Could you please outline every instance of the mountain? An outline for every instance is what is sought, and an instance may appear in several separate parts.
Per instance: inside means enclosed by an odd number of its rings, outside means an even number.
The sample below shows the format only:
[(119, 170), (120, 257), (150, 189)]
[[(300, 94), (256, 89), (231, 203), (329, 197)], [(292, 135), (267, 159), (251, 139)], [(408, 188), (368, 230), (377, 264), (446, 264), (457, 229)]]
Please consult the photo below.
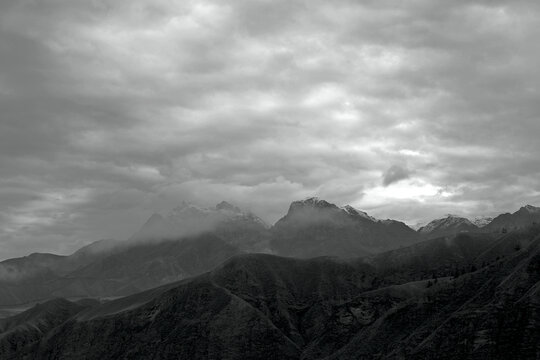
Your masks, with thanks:
[(10, 259), (0, 262), (0, 306), (27, 304), (48, 299), (55, 297), (57, 291), (59, 296), (66, 296), (62, 289), (67, 282), (74, 283), (75, 279), (69, 277), (70, 273), (91, 263), (102, 257), (112, 254), (118, 243), (111, 240), (101, 240), (82, 248), (71, 255), (65, 256), (50, 254), (35, 253), (24, 257)]
[(473, 232), (478, 230), (478, 227), (469, 220), (465, 218), (450, 214), (446, 216), (446, 217), (434, 220), (430, 222), (426, 225), (418, 229), (418, 231), (423, 237), (430, 238), (440, 237), (447, 236), (452, 236), (459, 233), (466, 232)]
[(22, 313), (6, 319), (0, 319), (0, 353), (2, 359), (17, 358), (17, 354), (25, 353), (34, 351), (34, 346), (36, 346), (43, 337), (47, 333), (87, 307), (83, 305), (68, 301), (64, 299), (59, 298), (48, 301), (42, 304), (38, 304), (26, 311)]
[(360, 330), (350, 342), (332, 355), (328, 359), (373, 359), (377, 358), (398, 359), (535, 359), (540, 355), (540, 350), (537, 341), (540, 328), (538, 324), (540, 317), (538, 311), (540, 295), (538, 277), (540, 266), (540, 245), (538, 237), (540, 229), (536, 228), (532, 237), (526, 239), (527, 247), (507, 253), (504, 257), (478, 269), (474, 268), (457, 277), (429, 280), (424, 293), (400, 304), (392, 310), (380, 317), (376, 326), (369, 326)]
[[(444, 233), (447, 238), (434, 242), (419, 243), (420, 235), (402, 223), (394, 220), (379, 220), (350, 206), (340, 207), (323, 200), (312, 198), (292, 203), (287, 214), (270, 229), (255, 216), (223, 201), (210, 210), (184, 204), (165, 216), (153, 215), (130, 241), (101, 240), (80, 249), (71, 255), (36, 254), (0, 262), (0, 306), (30, 304), (56, 297), (75, 299), (91, 297), (102, 298), (125, 296), (168, 283), (198, 275), (214, 268), (231, 257), (246, 252), (273, 252), (279, 255), (307, 258), (325, 255), (347, 258), (368, 257), (367, 263), (383, 275), (387, 284), (422, 279), (431, 274), (438, 277), (454, 275), (491, 262), (516, 248), (524, 248), (527, 244), (520, 240), (507, 240), (517, 233), (510, 228), (509, 234), (481, 229), (483, 234), (463, 233), (459, 225), (465, 221), (449, 221), (450, 226), (442, 226), (425, 235), (428, 239)], [(141, 234), (154, 235), (163, 226), (178, 230), (183, 228), (177, 224), (193, 223), (198, 219), (197, 225), (212, 223), (211, 230), (174, 239), (155, 239)], [(528, 206), (511, 215), (511, 219), (523, 219), (522, 224), (534, 223), (537, 215), (536, 208)], [(506, 240), (489, 250), (482, 247), (504, 235)], [(473, 257), (479, 249), (485, 250), (483, 257)], [(507, 221), (508, 216), (503, 215), (495, 220)], [(379, 257), (376, 255), (388, 250), (394, 250)], [(380, 264), (395, 264), (392, 268)], [(455, 232), (461, 235), (454, 239)]]
[[(342, 260), (325, 257), (303, 260), (263, 254), (237, 255), (208, 273), (78, 311), (47, 332), (35, 346), (18, 345), (14, 358), (48, 359), (59, 358), (115, 359), (120, 358), (142, 359), (146, 358), (211, 359), (444, 359), (537, 359), (540, 355), (538, 340), (540, 329), (540, 225), (505, 234), (461, 233), (449, 241), (439, 238), (374, 256), (370, 261), (359, 259)], [(454, 275), (433, 276), (432, 271), (445, 268), (445, 262), (470, 265)], [(395, 276), (404, 269), (410, 269), (411, 278)], [(423, 256), (431, 253), (432, 257), (421, 263)]]
[(428, 224), (425, 222), (418, 222), (416, 223), (415, 223), (411, 225), (409, 225), (410, 228), (416, 231), (418, 231), (418, 230)]
[(71, 255), (65, 256), (46, 253), (33, 253), (24, 257), (8, 259), (0, 262), (0, 283), (12, 283), (20, 281), (25, 281), (33, 279), (43, 279), (49, 276), (60, 275), (65, 275), (74, 270), (90, 263), (104, 254), (111, 254), (112, 252), (121, 248), (122, 243), (112, 240), (100, 240), (81, 248)]
[(350, 206), (341, 208), (324, 200), (316, 198), (309, 198), (305, 200), (292, 202), (286, 215), (276, 222), (272, 230), (271, 248), (280, 255), (306, 258), (327, 255), (345, 257), (356, 257), (378, 252), (411, 244), (419, 240), (418, 234), (401, 222), (389, 220), (380, 221)]
[(246, 251), (268, 252), (268, 225), (261, 219), (252, 213), (244, 211), (228, 202), (223, 201), (211, 208), (202, 208), (186, 202), (182, 203), (165, 216), (158, 214), (153, 214), (140, 229), (131, 237), (130, 242), (138, 242), (152, 240), (172, 240), (196, 234), (211, 232), (220, 237), (231, 245)]
[[(67, 286), (62, 289), (62, 294), (54, 293), (58, 296), (82, 297), (119, 296), (132, 294), (147, 289), (202, 273), (211, 269), (234, 255), (239, 254), (239, 250), (211, 233), (187, 237), (181, 241), (172, 240), (139, 244), (102, 258), (69, 274), (68, 278), (64, 280)], [(69, 283), (71, 279), (84, 279), (84, 288), (80, 288), (81, 282)], [(91, 283), (87, 283), (86, 279), (91, 279)]]
[(227, 202), (222, 201), (213, 208), (201, 208), (184, 202), (165, 216), (153, 214), (140, 229), (128, 241), (101, 240), (86, 246), (68, 256), (62, 256), (50, 254), (32, 254), (26, 257), (6, 260), (0, 263), (0, 305), (25, 304), (57, 297), (66, 297), (70, 298), (123, 296), (166, 283), (202, 273), (211, 269), (230, 257), (243, 251), (258, 252), (269, 252), (269, 234), (268, 227), (261, 219), (249, 212), (245, 212)]
[(522, 207), (517, 211), (512, 214), (508, 213), (502, 214), (496, 217), (488, 224), (483, 229), (483, 231), (492, 232), (498, 232), (522, 229), (537, 223), (540, 223), (540, 208), (529, 205)]
[(466, 272), (472, 268), (484, 266), (489, 262), (494, 261), (496, 257), (513, 250), (507, 249), (503, 252), (491, 252), (491, 256), (486, 255), (498, 242), (501, 235), (497, 235), (478, 233), (460, 233), (453, 237), (440, 237), (417, 243), (408, 247), (393, 250), (369, 257), (364, 260), (376, 269), (378, 274), (383, 277), (390, 283), (402, 283), (432, 278), (452, 276)]
[[(122, 242), (108, 244), (104, 242), (95, 243), (83, 248), (71, 255), (59, 257), (53, 256), (32, 255), (26, 258), (12, 259), (0, 263), (1, 268), (7, 269), (10, 276), (0, 280), (0, 305), (25, 304), (57, 297), (74, 298), (124, 296), (163, 284), (199, 274), (209, 270), (236, 254), (241, 253), (238, 249), (210, 232), (181, 239), (134, 243)], [(35, 257), (40, 261), (33, 261)]]
[[(369, 267), (339, 262), (324, 258), (308, 260), (287, 259), (261, 254), (235, 257), (212, 272), (192, 279), (107, 303), (79, 313), (50, 332), (37, 350), (26, 354), (33, 358), (98, 358), (105, 359), (128, 358), (150, 358), (209, 359), (255, 359), (262, 358), (299, 359), (304, 349), (309, 347), (311, 352), (330, 353), (339, 345), (333, 334), (327, 334), (325, 324), (335, 322), (334, 317), (340, 302), (351, 300), (354, 295), (372, 287), (373, 279), (369, 272)], [(345, 331), (343, 339), (347, 339), (351, 331)], [(344, 313), (343, 319), (338, 321), (348, 322)]]
[(493, 217), (485, 216), (478, 216), (471, 220), (471, 222), (479, 228), (481, 228), (487, 225), (492, 222), (494, 218)]

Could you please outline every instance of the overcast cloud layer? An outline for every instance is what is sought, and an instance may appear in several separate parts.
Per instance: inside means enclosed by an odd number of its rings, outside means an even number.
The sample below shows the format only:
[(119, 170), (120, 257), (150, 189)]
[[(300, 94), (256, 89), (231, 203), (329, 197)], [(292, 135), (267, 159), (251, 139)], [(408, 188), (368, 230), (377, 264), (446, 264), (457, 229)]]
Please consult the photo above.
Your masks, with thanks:
[(450, 212), (470, 216), (514, 211), (524, 204), (540, 205), (539, 126), (540, 3), (536, 1), (273, 1), (63, 0), (0, 0), (0, 259), (40, 251), (68, 253), (86, 243), (103, 238), (127, 239), (152, 212), (166, 212), (184, 199), (209, 207), (224, 199), (254, 211), (271, 224), (284, 214), (292, 200), (315, 195), (341, 205), (351, 204), (376, 216), (416, 223)]

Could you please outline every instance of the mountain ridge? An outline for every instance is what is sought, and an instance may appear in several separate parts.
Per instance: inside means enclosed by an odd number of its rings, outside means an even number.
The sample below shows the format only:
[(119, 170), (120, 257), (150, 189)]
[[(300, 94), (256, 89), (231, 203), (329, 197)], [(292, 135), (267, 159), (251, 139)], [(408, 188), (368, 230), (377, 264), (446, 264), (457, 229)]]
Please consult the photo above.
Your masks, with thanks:
[[(15, 358), (45, 359), (50, 358), (156, 358), (207, 359), (277, 358), (290, 359), (441, 359), (454, 360), (466, 358), (503, 360), (508, 358), (531, 359), (540, 355), (536, 340), (537, 322), (540, 318), (536, 311), (540, 298), (540, 226), (535, 225), (506, 234), (460, 234), (451, 242), (439, 238), (425, 241), (420, 249), (395, 249), (390, 258), (407, 260), (397, 263), (388, 261), (388, 256), (381, 257), (376, 268), (360, 259), (348, 260), (325, 257), (310, 259), (285, 258), (267, 254), (243, 254), (234, 256), (210, 272), (144, 292), (78, 311), (35, 341), (30, 339), (32, 346), (19, 348)], [(436, 255), (431, 262), (421, 264), (424, 274), (418, 280), (414, 272), (405, 278), (395, 278), (395, 272), (402, 273), (403, 265), (424, 258), (421, 252), (432, 253), (435, 248), (447, 249), (459, 256), (454, 259), (467, 267), (460, 274), (431, 276), (431, 271), (441, 267)], [(516, 241), (523, 245), (515, 249)]]
[[(314, 197), (292, 202), (286, 215), (270, 228), (265, 228), (248, 213), (227, 202), (221, 202), (211, 209), (201, 208), (185, 203), (169, 213), (168, 217), (184, 215), (184, 210), (191, 214), (205, 213), (226, 215), (225, 219), (212, 229), (212, 233), (205, 233), (197, 240), (197, 236), (171, 236), (175, 240), (157, 239), (154, 235), (134, 241), (101, 240), (83, 247), (69, 256), (49, 254), (33, 254), (20, 258), (8, 259), (0, 263), (0, 306), (30, 303), (41, 301), (57, 296), (68, 297), (122, 296), (207, 271), (229, 257), (245, 252), (261, 252), (295, 257), (334, 256), (349, 258), (372, 256), (382, 252), (418, 243), (431, 238), (456, 236), (464, 231), (454, 229), (424, 234), (412, 230), (404, 223), (394, 220), (379, 220), (349, 205), (341, 207), (324, 200)], [(465, 233), (489, 233), (498, 234), (515, 231), (540, 221), (540, 209), (527, 204), (512, 214), (503, 214), (493, 220), (493, 224), (475, 230), (466, 229)], [(155, 227), (160, 228), (165, 216), (153, 214), (141, 228)]]

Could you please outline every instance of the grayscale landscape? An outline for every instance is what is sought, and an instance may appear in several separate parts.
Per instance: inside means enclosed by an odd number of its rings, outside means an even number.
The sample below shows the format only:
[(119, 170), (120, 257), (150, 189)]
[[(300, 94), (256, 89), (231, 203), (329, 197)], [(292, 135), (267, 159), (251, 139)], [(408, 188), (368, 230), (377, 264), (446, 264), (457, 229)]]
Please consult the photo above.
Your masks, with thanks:
[(540, 359), (540, 77), (539, 68), (540, 4), (531, 0), (411, 1), (130, 0), (0, 0), (0, 360), (126, 359), (463, 360)]

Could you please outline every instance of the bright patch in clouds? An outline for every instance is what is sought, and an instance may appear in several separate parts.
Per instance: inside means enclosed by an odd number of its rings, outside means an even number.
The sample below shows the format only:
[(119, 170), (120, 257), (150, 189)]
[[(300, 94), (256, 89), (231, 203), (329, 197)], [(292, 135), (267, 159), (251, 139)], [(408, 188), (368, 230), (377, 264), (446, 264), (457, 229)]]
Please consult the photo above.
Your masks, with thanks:
[(444, 191), (442, 187), (434, 185), (424, 181), (416, 179), (410, 179), (390, 184), (389, 186), (378, 186), (365, 191), (365, 195), (361, 202), (367, 206), (372, 206), (383, 203), (390, 203), (394, 200), (415, 200), (421, 202), (448, 197), (452, 195), (448, 191)]

